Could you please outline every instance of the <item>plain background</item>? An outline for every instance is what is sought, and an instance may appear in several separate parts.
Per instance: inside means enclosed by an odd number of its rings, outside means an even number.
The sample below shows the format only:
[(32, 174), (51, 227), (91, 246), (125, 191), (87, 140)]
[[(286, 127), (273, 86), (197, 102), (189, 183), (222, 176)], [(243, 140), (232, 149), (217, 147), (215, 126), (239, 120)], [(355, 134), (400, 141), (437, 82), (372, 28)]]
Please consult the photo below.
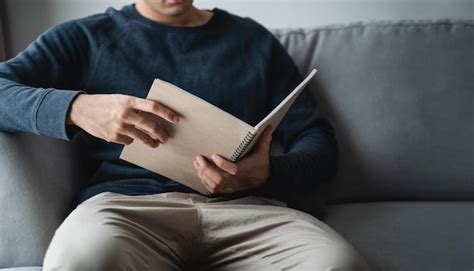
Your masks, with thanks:
[[(331, 24), (344, 24), (359, 21), (388, 20), (432, 20), (448, 18), (453, 19), (474, 19), (474, 0), (217, 0), (195, 0), (195, 5), (200, 8), (210, 9), (217, 7), (238, 15), (251, 17), (268, 28), (305, 28)], [(7, 57), (13, 57), (49, 27), (63, 21), (103, 12), (106, 8), (111, 6), (118, 8), (134, 2), (134, 0), (0, 0), (0, 8), (4, 17), (4, 30), (6, 37), (5, 47)], [(2, 51), (2, 45), (0, 45), (0, 55)]]

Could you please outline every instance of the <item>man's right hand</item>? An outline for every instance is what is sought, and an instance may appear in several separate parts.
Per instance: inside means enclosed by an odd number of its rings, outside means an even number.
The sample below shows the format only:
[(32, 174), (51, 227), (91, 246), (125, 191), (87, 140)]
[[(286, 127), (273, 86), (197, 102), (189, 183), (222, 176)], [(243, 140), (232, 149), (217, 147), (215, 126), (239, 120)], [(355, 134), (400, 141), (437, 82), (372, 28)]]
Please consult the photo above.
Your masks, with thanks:
[(159, 144), (167, 141), (168, 135), (165, 129), (156, 121), (146, 117), (139, 112), (147, 112), (155, 115), (167, 121), (176, 124), (179, 120), (179, 115), (158, 102), (120, 94), (98, 94), (94, 95), (84, 94), (79, 94), (73, 102), (70, 109), (67, 120), (67, 124), (78, 126), (90, 134), (108, 141), (126, 145), (130, 144), (136, 139), (140, 140), (151, 147), (158, 147)]

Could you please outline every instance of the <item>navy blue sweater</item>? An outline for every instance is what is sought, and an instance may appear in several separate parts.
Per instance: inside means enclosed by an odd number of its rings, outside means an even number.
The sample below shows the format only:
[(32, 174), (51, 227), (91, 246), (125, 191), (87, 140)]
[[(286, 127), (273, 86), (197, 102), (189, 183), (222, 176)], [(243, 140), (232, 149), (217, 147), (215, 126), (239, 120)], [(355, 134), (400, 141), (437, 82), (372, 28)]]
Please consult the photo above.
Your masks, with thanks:
[[(202, 98), (237, 117), (251, 125), (255, 125), (271, 111), (302, 79), (294, 63), (277, 39), (266, 29), (251, 19), (238, 17), (219, 9), (214, 9), (212, 19), (204, 25), (196, 27), (174, 27), (146, 19), (137, 12), (132, 4), (120, 10), (109, 8), (105, 13), (63, 23), (49, 29), (17, 56), (0, 65), (0, 130), (7, 132), (27, 132), (67, 140), (81, 140), (90, 161), (97, 166), (91, 180), (85, 180), (85, 187), (79, 195), (79, 202), (103, 191), (109, 191), (132, 195), (160, 193), (170, 191), (197, 192), (163, 176), (151, 172), (119, 159), (123, 145), (108, 142), (90, 135), (76, 126), (67, 126), (65, 122), (71, 102), (81, 91), (91, 94), (105, 94), (120, 93), (145, 98), (154, 79), (159, 78), (172, 83)], [(255, 194), (274, 198), (288, 202), (290, 194), (307, 189), (328, 178), (334, 173), (336, 164), (336, 147), (333, 128), (321, 115), (309, 91), (304, 90), (273, 135), (273, 143), (278, 142), (283, 146), (284, 154), (271, 156), (271, 178), (262, 188), (245, 191), (241, 194)]]

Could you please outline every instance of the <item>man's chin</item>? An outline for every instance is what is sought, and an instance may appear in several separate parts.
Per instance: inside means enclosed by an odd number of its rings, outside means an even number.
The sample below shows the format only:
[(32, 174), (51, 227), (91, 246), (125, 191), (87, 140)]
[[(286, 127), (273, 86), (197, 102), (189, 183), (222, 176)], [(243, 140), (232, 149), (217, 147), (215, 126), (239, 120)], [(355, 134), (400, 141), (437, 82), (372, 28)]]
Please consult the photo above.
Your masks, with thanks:
[(162, 11), (162, 12), (164, 15), (172, 17), (176, 17), (180, 16), (184, 14), (190, 10), (190, 6), (186, 6), (184, 3), (183, 5), (179, 5), (167, 7), (163, 10)]

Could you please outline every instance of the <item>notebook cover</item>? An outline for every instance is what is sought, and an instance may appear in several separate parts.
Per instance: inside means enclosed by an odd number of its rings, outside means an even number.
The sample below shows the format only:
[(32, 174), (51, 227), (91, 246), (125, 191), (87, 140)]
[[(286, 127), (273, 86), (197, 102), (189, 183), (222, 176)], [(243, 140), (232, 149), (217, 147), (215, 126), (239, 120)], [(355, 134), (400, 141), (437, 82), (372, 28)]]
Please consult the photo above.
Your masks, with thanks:
[(221, 109), (196, 96), (162, 80), (155, 79), (146, 99), (157, 101), (171, 109), (180, 115), (179, 123), (173, 124), (151, 114), (144, 115), (159, 122), (167, 131), (169, 135), (169, 140), (156, 148), (152, 148), (137, 140), (123, 148), (120, 158), (134, 164), (179, 182), (204, 194), (210, 194), (202, 184), (193, 165), (193, 161), (198, 154), (203, 155), (210, 160), (211, 154), (216, 153), (229, 159), (247, 134), (254, 131), (253, 127)]

